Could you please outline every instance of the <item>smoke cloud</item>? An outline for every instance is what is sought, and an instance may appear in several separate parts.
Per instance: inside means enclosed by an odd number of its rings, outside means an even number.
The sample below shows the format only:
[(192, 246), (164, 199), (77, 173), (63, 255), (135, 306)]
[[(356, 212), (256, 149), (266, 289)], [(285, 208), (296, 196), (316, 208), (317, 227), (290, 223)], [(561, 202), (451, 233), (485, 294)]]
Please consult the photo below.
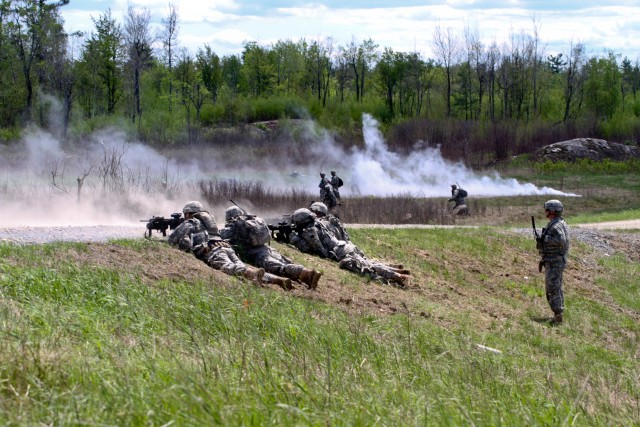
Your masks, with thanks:
[[(225, 160), (225, 153), (209, 147), (181, 154), (178, 160), (140, 143), (128, 141), (124, 133), (116, 130), (101, 131), (76, 146), (67, 146), (48, 133), (38, 130), (27, 132), (20, 144), (0, 145), (0, 226), (135, 225), (143, 226), (139, 220), (179, 212), (186, 201), (201, 199), (198, 181), (214, 179), (260, 182), (265, 189), (305, 191), (315, 197), (318, 193), (319, 173), (335, 170), (346, 184), (340, 189), (343, 196), (367, 195), (380, 196), (450, 197), (450, 184), (457, 183), (469, 192), (470, 197), (539, 195), (576, 196), (553, 189), (502, 177), (497, 173), (479, 174), (460, 163), (450, 162), (443, 158), (438, 148), (426, 147), (418, 142), (414, 151), (406, 156), (390, 152), (376, 122), (370, 115), (363, 115), (364, 147), (345, 151), (326, 130), (317, 129), (311, 121), (305, 122), (305, 130), (309, 135), (308, 157), (305, 161), (283, 168), (271, 159), (262, 157), (251, 158), (244, 152), (245, 167), (231, 167)], [(218, 218), (222, 217), (226, 205), (208, 208)], [(246, 207), (259, 212), (249, 201), (241, 201)]]

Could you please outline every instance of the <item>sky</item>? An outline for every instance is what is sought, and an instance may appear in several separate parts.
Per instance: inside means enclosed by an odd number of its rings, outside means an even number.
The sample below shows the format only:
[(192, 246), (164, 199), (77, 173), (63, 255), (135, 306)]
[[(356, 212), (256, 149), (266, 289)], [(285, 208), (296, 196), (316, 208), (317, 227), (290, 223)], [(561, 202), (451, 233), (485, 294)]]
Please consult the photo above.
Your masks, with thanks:
[(568, 53), (572, 45), (583, 43), (589, 55), (601, 55), (610, 50), (634, 61), (640, 58), (640, 1), (636, 0), (530, 0), (495, 1), (491, 0), (455, 0), (439, 1), (421, 0), (319, 0), (315, 1), (247, 0), (73, 0), (61, 9), (67, 32), (80, 31), (91, 33), (95, 28), (91, 18), (96, 19), (110, 7), (113, 17), (121, 22), (129, 4), (135, 8), (148, 8), (151, 13), (151, 25), (159, 29), (163, 18), (167, 17), (170, 3), (176, 6), (179, 16), (178, 44), (195, 54), (197, 49), (209, 45), (215, 53), (221, 56), (241, 53), (245, 41), (254, 41), (263, 47), (285, 40), (324, 41), (331, 37), (335, 46), (345, 46), (353, 41), (358, 44), (370, 38), (381, 48), (389, 47), (397, 52), (418, 52), (425, 58), (435, 58), (432, 47), (434, 28), (451, 29), (454, 35), (462, 37), (466, 28), (476, 32), (484, 44), (495, 42), (500, 46), (508, 42), (511, 36), (523, 33), (533, 35), (536, 28), (546, 54)]

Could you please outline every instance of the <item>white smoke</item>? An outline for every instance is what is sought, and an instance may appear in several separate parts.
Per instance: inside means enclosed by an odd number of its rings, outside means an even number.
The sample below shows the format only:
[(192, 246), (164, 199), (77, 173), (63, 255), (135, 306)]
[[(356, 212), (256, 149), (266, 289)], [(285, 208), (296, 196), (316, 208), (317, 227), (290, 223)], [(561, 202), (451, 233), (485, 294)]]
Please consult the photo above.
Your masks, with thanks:
[(450, 184), (458, 184), (468, 191), (470, 196), (508, 196), (541, 195), (576, 196), (575, 194), (566, 193), (547, 187), (540, 188), (530, 183), (520, 183), (515, 179), (503, 178), (497, 173), (481, 175), (471, 170), (461, 163), (448, 161), (443, 158), (438, 148), (418, 148), (408, 155), (404, 156), (389, 151), (375, 119), (366, 113), (363, 117), (363, 130), (365, 146), (364, 150), (354, 150), (349, 159), (350, 175), (353, 191), (363, 195), (388, 196), (388, 195), (409, 194), (422, 197), (444, 197), (450, 195)]

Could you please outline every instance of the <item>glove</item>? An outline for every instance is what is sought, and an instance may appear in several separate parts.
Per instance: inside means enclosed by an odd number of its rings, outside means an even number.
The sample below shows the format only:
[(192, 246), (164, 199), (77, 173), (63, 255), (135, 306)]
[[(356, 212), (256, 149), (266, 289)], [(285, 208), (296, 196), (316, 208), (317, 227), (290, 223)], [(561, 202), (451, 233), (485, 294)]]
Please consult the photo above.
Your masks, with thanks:
[(540, 260), (538, 266), (539, 272), (542, 272), (542, 270), (544, 266), (545, 262), (542, 260)]

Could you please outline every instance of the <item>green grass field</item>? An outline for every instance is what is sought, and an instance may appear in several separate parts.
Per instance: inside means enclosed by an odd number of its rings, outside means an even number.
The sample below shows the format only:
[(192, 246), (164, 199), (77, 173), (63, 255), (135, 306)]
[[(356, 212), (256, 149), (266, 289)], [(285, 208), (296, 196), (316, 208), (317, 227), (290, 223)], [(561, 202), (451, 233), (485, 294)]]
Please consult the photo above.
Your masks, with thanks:
[[(325, 274), (318, 290), (293, 293), (256, 286), (224, 275), (208, 275), (206, 265), (161, 243), (138, 240), (98, 244), (0, 245), (1, 394), (0, 417), (4, 425), (554, 425), (637, 425), (640, 414), (640, 322), (639, 263), (620, 255), (604, 257), (583, 244), (574, 244), (566, 276), (566, 323), (557, 328), (535, 319), (549, 314), (543, 292), (543, 276), (536, 273), (536, 255), (531, 237), (481, 229), (356, 229), (351, 238), (368, 253), (408, 266), (416, 279), (412, 288), (404, 290), (369, 282), (322, 260), (313, 261)], [(395, 314), (381, 313), (365, 305), (353, 310), (349, 305), (321, 300), (325, 291), (340, 300), (364, 301), (374, 291), (378, 304), (395, 305)], [(104, 266), (98, 259), (118, 251), (120, 261), (147, 259), (146, 265), (124, 268)], [(176, 256), (177, 267), (155, 272), (154, 259), (166, 260)], [(280, 244), (278, 248), (304, 263), (312, 259)], [(192, 278), (170, 274), (174, 271), (194, 271)]]

